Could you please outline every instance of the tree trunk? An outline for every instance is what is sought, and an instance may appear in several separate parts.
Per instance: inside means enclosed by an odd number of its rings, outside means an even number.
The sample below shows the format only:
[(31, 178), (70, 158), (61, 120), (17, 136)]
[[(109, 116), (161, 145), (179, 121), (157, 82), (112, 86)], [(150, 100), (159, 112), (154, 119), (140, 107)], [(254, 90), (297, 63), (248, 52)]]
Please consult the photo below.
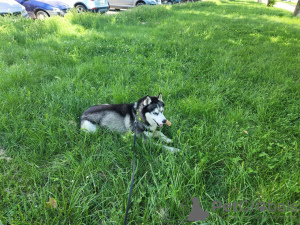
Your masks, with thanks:
[(298, 0), (295, 10), (293, 15), (296, 16), (300, 16), (300, 0)]

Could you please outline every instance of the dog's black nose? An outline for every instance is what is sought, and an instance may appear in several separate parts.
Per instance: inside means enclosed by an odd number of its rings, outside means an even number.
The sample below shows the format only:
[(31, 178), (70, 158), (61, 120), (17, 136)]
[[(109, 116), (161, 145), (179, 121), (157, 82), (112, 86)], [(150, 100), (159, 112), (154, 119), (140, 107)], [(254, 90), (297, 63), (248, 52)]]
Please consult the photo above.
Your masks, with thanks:
[(165, 118), (162, 122), (163, 124), (166, 123), (167, 120)]

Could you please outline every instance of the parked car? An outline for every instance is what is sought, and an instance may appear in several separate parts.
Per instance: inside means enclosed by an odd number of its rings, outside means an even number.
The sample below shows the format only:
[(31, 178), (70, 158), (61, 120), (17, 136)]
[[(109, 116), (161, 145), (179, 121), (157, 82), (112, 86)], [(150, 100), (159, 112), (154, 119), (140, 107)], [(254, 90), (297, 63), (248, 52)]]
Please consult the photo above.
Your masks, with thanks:
[[(163, 0), (163, 2), (161, 3), (166, 4), (177, 4), (181, 3), (181, 0)], [(192, 0), (195, 1), (197, 0)]]
[(71, 6), (71, 7), (75, 7), (79, 13), (86, 11), (89, 11), (103, 13), (107, 12), (109, 9), (109, 4), (107, 0), (61, 0), (64, 2)]
[(48, 17), (57, 15), (61, 16), (65, 15), (68, 9), (70, 9), (70, 6), (65, 3), (60, 1), (50, 0), (15, 0), (19, 3), (25, 7), (30, 17), (36, 19), (44, 19)]
[(109, 2), (110, 8), (113, 8), (118, 10), (120, 9), (124, 9), (131, 8), (136, 6), (147, 5), (154, 5), (161, 4), (161, 0), (108, 0)]
[(20, 15), (26, 18), (28, 17), (28, 14), (24, 6), (23, 6), (16, 2), (12, 0), (0, 0), (0, 15), (10, 15), (8, 14), (15, 15)]

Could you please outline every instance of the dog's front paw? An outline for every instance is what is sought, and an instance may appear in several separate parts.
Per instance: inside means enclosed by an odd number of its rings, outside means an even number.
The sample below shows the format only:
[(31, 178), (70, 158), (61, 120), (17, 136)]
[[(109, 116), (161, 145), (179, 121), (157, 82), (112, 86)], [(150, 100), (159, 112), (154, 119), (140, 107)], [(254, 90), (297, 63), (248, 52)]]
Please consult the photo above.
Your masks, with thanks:
[(173, 140), (168, 138), (164, 141), (166, 141), (167, 144), (168, 142), (168, 144), (173, 142)]
[(182, 150), (177, 148), (171, 147), (173, 148), (169, 151), (174, 152), (178, 152)]
[(171, 153), (182, 151), (180, 149), (172, 147), (166, 146), (163, 147), (165, 148), (171, 152), (173, 152)]

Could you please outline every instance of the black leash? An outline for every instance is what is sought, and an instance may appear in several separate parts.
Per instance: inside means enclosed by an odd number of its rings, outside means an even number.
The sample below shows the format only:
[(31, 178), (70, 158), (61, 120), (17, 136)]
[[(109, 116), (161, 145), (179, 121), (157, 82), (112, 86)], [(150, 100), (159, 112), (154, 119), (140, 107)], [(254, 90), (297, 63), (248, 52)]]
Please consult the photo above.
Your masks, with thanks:
[(135, 167), (135, 150), (136, 136), (137, 122), (135, 117), (134, 128), (134, 138), (133, 155), (133, 171), (132, 175), (130, 188), (128, 200), (127, 205), (125, 217), (124, 224), (125, 225), (127, 224), (127, 219), (130, 203), (130, 202), (132, 191), (134, 179)]

